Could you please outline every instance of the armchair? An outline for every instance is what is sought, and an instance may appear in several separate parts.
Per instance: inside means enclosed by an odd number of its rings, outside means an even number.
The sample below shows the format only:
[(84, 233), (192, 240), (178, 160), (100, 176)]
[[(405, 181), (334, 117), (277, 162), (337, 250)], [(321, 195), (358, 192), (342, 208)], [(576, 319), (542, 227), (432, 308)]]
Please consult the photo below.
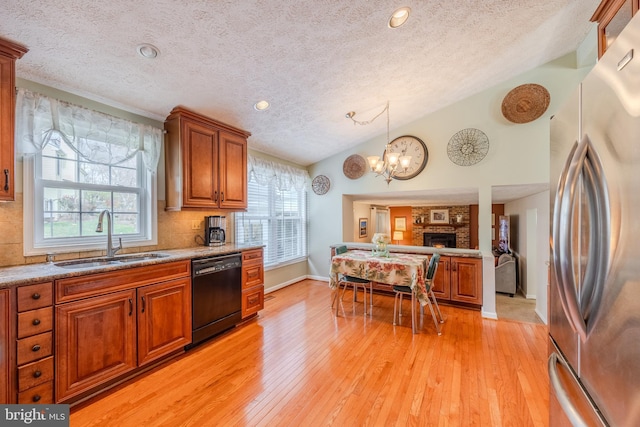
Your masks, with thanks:
[(516, 260), (514, 256), (505, 253), (505, 254), (500, 255), (495, 271), (495, 292), (506, 293), (513, 297), (516, 291)]

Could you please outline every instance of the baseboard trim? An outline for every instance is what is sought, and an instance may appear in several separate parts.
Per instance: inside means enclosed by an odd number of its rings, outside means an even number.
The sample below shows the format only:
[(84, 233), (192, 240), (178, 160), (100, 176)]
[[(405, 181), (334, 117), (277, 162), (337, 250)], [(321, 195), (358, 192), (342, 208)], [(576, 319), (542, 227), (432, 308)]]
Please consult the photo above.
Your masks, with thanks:
[(265, 294), (267, 294), (278, 290), (299, 282), (306, 279), (316, 280), (329, 282), (328, 277), (304, 275), (276, 285), (270, 287), (265, 289)]

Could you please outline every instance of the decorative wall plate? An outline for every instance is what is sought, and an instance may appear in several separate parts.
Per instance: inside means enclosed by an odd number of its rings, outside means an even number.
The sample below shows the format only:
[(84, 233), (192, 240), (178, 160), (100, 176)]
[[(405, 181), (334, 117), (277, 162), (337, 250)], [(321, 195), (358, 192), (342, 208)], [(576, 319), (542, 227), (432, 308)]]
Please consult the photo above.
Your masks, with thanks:
[(460, 131), (452, 136), (448, 144), (447, 153), (451, 161), (456, 164), (462, 166), (468, 166), (476, 164), (484, 158), (488, 152), (489, 148), (489, 141), (487, 135), (478, 129), (468, 128)]
[(502, 104), (502, 113), (505, 118), (511, 122), (520, 124), (530, 122), (540, 117), (548, 108), (550, 101), (550, 94), (543, 86), (536, 84), (523, 84), (511, 90), (504, 98)]
[(315, 194), (319, 195), (323, 195), (327, 193), (330, 187), (330, 182), (329, 178), (324, 175), (318, 175), (313, 179), (312, 184), (312, 188)]
[(344, 162), (343, 167), (343, 172), (345, 176), (351, 179), (358, 179), (364, 175), (367, 169), (367, 163), (365, 159), (361, 156), (357, 154), (353, 154), (347, 158)]

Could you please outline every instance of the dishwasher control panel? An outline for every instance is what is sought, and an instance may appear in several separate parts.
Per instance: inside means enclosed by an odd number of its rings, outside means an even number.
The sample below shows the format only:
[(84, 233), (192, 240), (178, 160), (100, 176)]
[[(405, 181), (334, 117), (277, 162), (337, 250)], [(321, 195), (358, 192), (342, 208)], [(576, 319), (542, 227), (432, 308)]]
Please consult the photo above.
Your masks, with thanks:
[(192, 261), (192, 275), (196, 276), (213, 273), (234, 268), (240, 268), (242, 264), (240, 254), (229, 254), (231, 255), (216, 256), (208, 258), (198, 259)]

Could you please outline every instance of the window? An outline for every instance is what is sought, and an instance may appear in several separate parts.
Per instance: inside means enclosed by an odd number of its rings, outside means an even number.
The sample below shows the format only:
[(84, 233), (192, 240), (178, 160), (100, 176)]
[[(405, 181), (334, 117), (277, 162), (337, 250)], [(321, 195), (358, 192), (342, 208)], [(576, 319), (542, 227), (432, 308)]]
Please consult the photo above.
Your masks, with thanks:
[[(264, 259), (265, 267), (272, 267), (303, 260), (308, 256), (307, 243), (307, 224), (305, 179), (309, 175), (303, 170), (293, 170), (289, 167), (283, 169), (276, 163), (260, 161), (250, 157), (248, 192), (248, 208), (246, 212), (236, 214), (235, 221), (236, 242), (241, 243), (264, 245)], [(300, 185), (290, 185), (290, 172), (298, 175)], [(270, 172), (262, 175), (257, 162), (267, 166)]]
[[(159, 150), (153, 139), (160, 141), (161, 129), (151, 131), (140, 125), (27, 92), (18, 94), (18, 121), (22, 144), (17, 144), (18, 150), (24, 157), (25, 224), (34, 224), (25, 228), (25, 256), (55, 251), (104, 248), (107, 228), (105, 223), (104, 233), (96, 232), (99, 214), (106, 209), (111, 212), (112, 234), (126, 243), (141, 245), (156, 244), (156, 210), (155, 175), (149, 166), (155, 167), (153, 154), (141, 147), (150, 146), (154, 150)], [(43, 103), (51, 108), (42, 108)]]

